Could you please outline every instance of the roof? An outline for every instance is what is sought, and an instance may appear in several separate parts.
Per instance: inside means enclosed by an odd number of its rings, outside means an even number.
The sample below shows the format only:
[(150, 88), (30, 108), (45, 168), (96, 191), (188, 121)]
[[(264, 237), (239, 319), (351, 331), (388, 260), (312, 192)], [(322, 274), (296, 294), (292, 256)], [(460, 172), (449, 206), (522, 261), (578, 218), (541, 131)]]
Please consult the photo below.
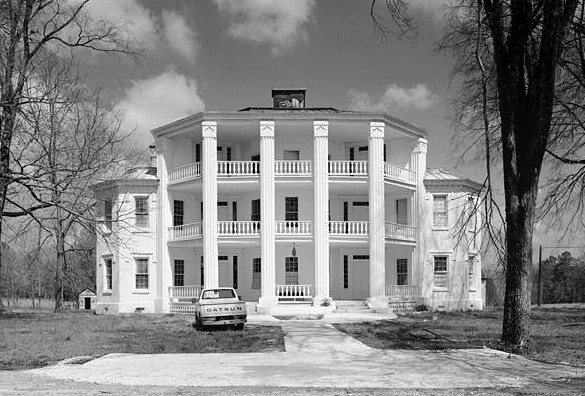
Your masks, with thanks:
[(238, 110), (240, 112), (251, 112), (267, 114), (276, 113), (276, 114), (285, 113), (296, 113), (319, 114), (342, 113), (354, 113), (351, 111), (344, 110), (340, 110), (333, 108), (329, 107), (303, 108), (298, 108), (290, 107), (286, 108), (264, 107), (249, 107)]
[(94, 191), (98, 191), (118, 185), (158, 185), (159, 180), (156, 174), (156, 168), (150, 167), (138, 167), (130, 169), (124, 176), (118, 178), (106, 180), (95, 184), (91, 186)]
[(92, 290), (87, 288), (79, 294), (80, 296), (85, 295), (91, 295), (95, 296), (97, 294)]
[(483, 189), (483, 185), (472, 180), (455, 175), (444, 169), (440, 168), (427, 168), (425, 175), (424, 182), (425, 186), (430, 187), (452, 187), (456, 186), (465, 190), (478, 191)]
[(131, 169), (127, 172), (125, 179), (149, 180), (158, 180), (156, 173), (156, 168), (150, 167), (139, 167)]

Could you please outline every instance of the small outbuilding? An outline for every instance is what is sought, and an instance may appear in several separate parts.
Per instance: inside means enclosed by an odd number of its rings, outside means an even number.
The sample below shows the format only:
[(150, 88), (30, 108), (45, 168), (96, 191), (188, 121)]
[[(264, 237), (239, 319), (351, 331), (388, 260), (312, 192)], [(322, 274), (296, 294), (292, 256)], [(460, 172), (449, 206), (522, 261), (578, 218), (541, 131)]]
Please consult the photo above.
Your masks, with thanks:
[(84, 291), (79, 294), (79, 308), (82, 310), (93, 310), (95, 309), (96, 299), (96, 293), (93, 291), (89, 289), (85, 289)]

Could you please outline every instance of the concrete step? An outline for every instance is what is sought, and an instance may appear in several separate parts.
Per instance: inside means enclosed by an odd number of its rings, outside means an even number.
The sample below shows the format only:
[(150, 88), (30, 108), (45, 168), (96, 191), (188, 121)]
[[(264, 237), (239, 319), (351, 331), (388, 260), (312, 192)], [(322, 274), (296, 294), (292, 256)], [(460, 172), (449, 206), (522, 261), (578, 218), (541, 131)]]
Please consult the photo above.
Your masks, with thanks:
[(363, 313), (370, 312), (369, 308), (366, 301), (360, 300), (343, 300), (339, 301), (335, 301), (336, 309), (334, 312), (339, 313)]

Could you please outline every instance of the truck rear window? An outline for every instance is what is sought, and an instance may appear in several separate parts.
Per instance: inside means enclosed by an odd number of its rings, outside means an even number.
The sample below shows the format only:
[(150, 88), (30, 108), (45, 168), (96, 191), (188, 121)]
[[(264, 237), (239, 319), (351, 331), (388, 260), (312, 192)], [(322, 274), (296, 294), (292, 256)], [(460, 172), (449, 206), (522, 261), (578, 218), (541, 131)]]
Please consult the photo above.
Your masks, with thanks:
[(216, 299), (231, 298), (235, 298), (235, 294), (233, 290), (229, 289), (213, 289), (211, 290), (207, 290), (203, 292), (202, 299)]

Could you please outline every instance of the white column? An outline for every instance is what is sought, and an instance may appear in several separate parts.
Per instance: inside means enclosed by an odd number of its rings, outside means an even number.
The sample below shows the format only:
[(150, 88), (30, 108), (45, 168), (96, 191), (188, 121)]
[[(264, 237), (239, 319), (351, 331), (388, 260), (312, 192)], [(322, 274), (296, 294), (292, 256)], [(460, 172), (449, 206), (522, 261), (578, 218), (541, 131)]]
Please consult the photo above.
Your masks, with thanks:
[(204, 267), (204, 279), (205, 287), (219, 287), (219, 281), (218, 256), (217, 233), (217, 122), (213, 121), (202, 121), (202, 162), (201, 170), (202, 174), (203, 212), (203, 245)]
[(416, 244), (412, 268), (413, 285), (418, 285), (421, 296), (425, 296), (424, 283), (424, 274), (425, 250), (426, 252), (424, 233), (426, 229), (425, 222), (426, 217), (425, 212), (425, 198), (424, 179), (426, 172), (427, 139), (419, 138), (416, 146), (411, 155), (411, 167), (416, 173), (416, 189), (413, 199), (413, 208), (412, 212), (413, 220), (413, 224), (416, 228)]
[[(370, 291), (370, 304), (376, 308), (383, 308), (385, 293), (385, 207), (383, 153), (384, 135), (385, 124), (381, 122), (370, 122), (369, 147), (369, 161), (368, 165), (369, 179), (369, 250), (370, 254), (369, 267)], [(387, 309), (387, 301), (385, 305)]]
[(168, 299), (168, 288), (171, 278), (169, 274), (171, 270), (168, 243), (168, 228), (171, 223), (172, 216), (171, 205), (168, 192), (168, 173), (167, 162), (172, 162), (172, 148), (168, 138), (161, 138), (156, 140), (157, 168), (157, 175), (159, 179), (159, 187), (157, 195), (156, 210), (156, 226), (158, 231), (156, 235), (157, 252), (155, 260), (156, 275), (156, 289), (155, 312), (163, 312), (168, 311), (169, 300)]
[(274, 121), (260, 121), (260, 187), (261, 221), (260, 233), (261, 251), (261, 297), (259, 301), (259, 307), (268, 307), (277, 304), (277, 299), (275, 293), (275, 279), (276, 275), (275, 270), (275, 229), (276, 225), (275, 216), (274, 152), (274, 141), (275, 125)]
[(314, 192), (314, 238), (315, 260), (315, 300), (320, 302), (325, 298), (329, 298), (330, 293), (329, 282), (329, 234), (328, 227), (329, 213), (328, 202), (329, 198), (328, 179), (328, 121), (314, 121), (313, 125), (314, 133), (314, 152), (313, 156)]

